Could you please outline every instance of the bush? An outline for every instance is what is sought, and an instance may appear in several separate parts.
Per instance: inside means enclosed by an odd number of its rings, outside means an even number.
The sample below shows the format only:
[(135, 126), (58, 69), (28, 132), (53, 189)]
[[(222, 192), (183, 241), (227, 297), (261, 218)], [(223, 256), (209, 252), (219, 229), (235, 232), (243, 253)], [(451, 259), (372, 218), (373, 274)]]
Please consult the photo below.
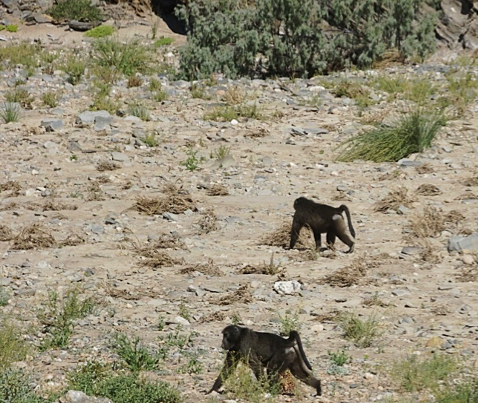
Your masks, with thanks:
[(148, 349), (141, 345), (140, 339), (137, 337), (132, 341), (124, 334), (118, 332), (115, 336), (114, 341), (113, 348), (117, 353), (126, 363), (132, 372), (138, 372), (142, 370), (152, 370), (157, 368), (162, 357), (159, 355), (153, 355)]
[(36, 395), (31, 385), (32, 381), (29, 375), (25, 373), (22, 369), (15, 369), (11, 368), (0, 373), (0, 402), (5, 403), (46, 403), (47, 401)]
[[(380, 59), (388, 49), (396, 48), (401, 55), (422, 58), (434, 49), (434, 15), (421, 15), (419, 11), (425, 0), (282, 0), (256, 0), (253, 5), (244, 6), (244, 0), (214, 0), (206, 2), (195, 0), (178, 9), (178, 16), (185, 21), (189, 29), (188, 42), (180, 51), (180, 70), (182, 77), (189, 80), (205, 78), (216, 72), (220, 72), (229, 77), (265, 75), (309, 77), (316, 74), (353, 65), (365, 67)], [(330, 25), (332, 29), (323, 29), (323, 25)]]
[(432, 356), (420, 358), (418, 355), (412, 354), (404, 359), (394, 362), (392, 369), (392, 375), (404, 390), (409, 391), (417, 391), (426, 388), (434, 388), (438, 383), (438, 381), (444, 380), (447, 376), (457, 368), (457, 364), (453, 358), (445, 354), (433, 354)]
[(140, 45), (138, 41), (134, 40), (124, 43), (122, 43), (116, 39), (106, 38), (101, 38), (93, 43), (93, 60), (99, 67), (115, 69), (127, 76), (131, 76), (138, 72), (145, 73), (149, 70), (148, 63), (150, 61), (150, 57), (149, 53), (145, 47)]
[(353, 161), (357, 159), (373, 161), (374, 162), (394, 162), (406, 157), (413, 153), (421, 152), (430, 146), (439, 129), (446, 124), (446, 120), (443, 114), (439, 113), (429, 113), (420, 109), (414, 111), (405, 115), (399, 119), (392, 125), (388, 126), (384, 125), (379, 126), (372, 130), (358, 135), (346, 141), (339, 146), (343, 148), (343, 150), (338, 157), (338, 161)]
[(92, 22), (100, 20), (103, 18), (102, 14), (99, 8), (91, 4), (91, 0), (59, 0), (56, 4), (51, 7), (48, 12), (54, 20), (61, 21), (65, 21), (76, 20), (82, 22)]
[(472, 380), (460, 385), (454, 385), (454, 388), (449, 387), (439, 393), (436, 397), (436, 403), (478, 403), (478, 379), (474, 379)]
[(112, 35), (114, 31), (114, 27), (106, 25), (102, 25), (94, 28), (85, 32), (84, 36), (95, 38), (99, 38)]
[(370, 347), (375, 339), (380, 335), (379, 327), (379, 323), (374, 315), (370, 316), (368, 319), (362, 320), (356, 314), (350, 313), (342, 315), (340, 323), (343, 329), (345, 338), (353, 341), (358, 347), (363, 348)]
[(11, 363), (17, 361), (24, 359), (28, 350), (27, 346), (19, 334), (18, 329), (4, 319), (0, 324), (0, 371), (10, 366)]

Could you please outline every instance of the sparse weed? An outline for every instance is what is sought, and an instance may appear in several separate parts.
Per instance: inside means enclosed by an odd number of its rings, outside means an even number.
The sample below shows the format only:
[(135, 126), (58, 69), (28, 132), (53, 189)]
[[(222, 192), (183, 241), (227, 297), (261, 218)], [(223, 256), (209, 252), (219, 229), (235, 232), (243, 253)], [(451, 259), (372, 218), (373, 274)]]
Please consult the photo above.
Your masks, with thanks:
[(112, 35), (115, 31), (114, 27), (106, 25), (100, 25), (90, 30), (86, 31), (84, 35), (88, 37), (96, 38), (100, 38)]
[(22, 114), (22, 110), (21, 106), (17, 103), (8, 102), (4, 102), (2, 106), (0, 108), (0, 118), (2, 118), (3, 119), (5, 123), (16, 122), (20, 120)]
[(193, 83), (190, 87), (191, 96), (192, 98), (208, 100), (212, 98), (210, 94), (208, 94), (203, 86), (196, 83)]
[(222, 106), (213, 108), (211, 111), (205, 113), (203, 117), (204, 120), (219, 121), (231, 121), (234, 119), (244, 118), (253, 119), (264, 119), (259, 108), (255, 102), (253, 105), (243, 104), (237, 105), (233, 107), (231, 106)]
[(191, 320), (191, 316), (189, 311), (184, 301), (181, 301), (179, 307), (179, 315), (185, 319), (189, 321)]
[(59, 92), (49, 91), (47, 92), (42, 94), (41, 99), (43, 103), (51, 108), (56, 107), (58, 104), (59, 99), (61, 98), (61, 93)]
[(217, 149), (215, 149), (213, 153), (213, 157), (217, 160), (221, 160), (230, 154), (230, 147), (228, 147), (224, 145), (220, 145)]
[(161, 315), (158, 319), (158, 330), (160, 331), (164, 330), (165, 326), (166, 326), (166, 322), (164, 317), (162, 316)]
[(140, 140), (149, 147), (156, 147), (159, 143), (155, 132), (151, 132), (147, 134)]
[(199, 358), (199, 356), (197, 352), (192, 353), (185, 351), (181, 353), (188, 359), (188, 362), (180, 368), (179, 367), (178, 373), (198, 374), (202, 372), (203, 368), (201, 363), (198, 358)]
[(128, 367), (133, 372), (138, 372), (144, 370), (153, 370), (158, 368), (161, 360), (161, 357), (156, 354), (151, 353), (147, 348), (142, 345), (139, 337), (136, 337), (131, 341), (128, 336), (122, 333), (116, 333), (114, 337), (113, 348), (120, 357), (124, 360)]
[(277, 313), (281, 328), (279, 333), (284, 336), (288, 336), (292, 330), (299, 331), (301, 327), (298, 311), (291, 313), (290, 311), (286, 311), (283, 317), (280, 313)]
[(73, 55), (69, 55), (66, 60), (64, 64), (60, 66), (61, 70), (68, 74), (67, 80), (70, 84), (75, 85), (79, 83), (82, 77), (85, 72), (86, 66), (86, 62), (80, 57)]
[(151, 118), (149, 110), (143, 104), (136, 102), (134, 102), (128, 106), (128, 113), (133, 116), (135, 116), (139, 118), (144, 121), (149, 121)]
[(153, 99), (157, 102), (162, 102), (167, 99), (167, 94), (165, 91), (159, 90), (161, 91), (156, 91), (153, 95)]
[(443, 114), (438, 113), (430, 113), (417, 109), (397, 120), (393, 125), (387, 126), (380, 126), (370, 131), (365, 132), (345, 141), (340, 147), (344, 148), (338, 157), (338, 161), (345, 161), (364, 160), (376, 162), (390, 162), (397, 161), (413, 153), (421, 152), (430, 146), (439, 129), (446, 124), (446, 120)]
[(174, 40), (173, 38), (165, 37), (160, 37), (159, 39), (154, 42), (154, 46), (157, 48), (170, 45), (174, 42)]
[(189, 343), (191, 339), (192, 335), (192, 333), (190, 333), (186, 335), (181, 335), (180, 332), (180, 328), (179, 328), (173, 333), (174, 332), (168, 333), (168, 334), (166, 339), (160, 338), (164, 343), (167, 347), (176, 347), (180, 349), (181, 350), (185, 348)]
[(379, 327), (379, 323), (375, 315), (372, 315), (364, 320), (360, 319), (356, 313), (346, 313), (342, 315), (340, 322), (342, 328), (344, 332), (344, 337), (349, 340), (352, 340), (358, 347), (363, 348), (370, 347), (378, 336), (380, 335)]
[(457, 364), (454, 358), (448, 355), (436, 353), (430, 356), (422, 357), (412, 354), (403, 359), (394, 362), (392, 368), (391, 375), (403, 389), (410, 392), (417, 391), (426, 388), (433, 388), (437, 386), (438, 382), (445, 379), (451, 373), (457, 369)]
[(473, 378), (475, 379), (468, 380), (461, 384), (457, 385), (453, 384), (446, 387), (435, 393), (435, 398), (437, 403), (478, 403), (478, 378)]
[(158, 91), (159, 91), (162, 89), (162, 85), (160, 81), (159, 80), (155, 78), (151, 78), (149, 85), (149, 91), (153, 92)]
[(4, 369), (9, 367), (12, 362), (23, 360), (28, 352), (28, 347), (25, 342), (21, 337), (18, 329), (11, 323), (7, 322), (7, 319), (0, 320), (0, 375)]
[(240, 104), (245, 101), (246, 96), (245, 92), (238, 86), (229, 86), (227, 90), (223, 96), (222, 95), (222, 100), (228, 105), (236, 105)]
[(91, 0), (60, 0), (50, 8), (47, 12), (51, 15), (53, 19), (59, 22), (74, 20), (85, 22), (92, 22), (101, 20), (103, 17), (100, 9), (96, 6), (91, 4)]
[(32, 108), (32, 104), (34, 100), (34, 99), (26, 89), (16, 87), (13, 91), (10, 91), (5, 94), (5, 98), (7, 102), (12, 103), (16, 103), (20, 104), (23, 108), (30, 109)]
[(37, 316), (44, 326), (46, 331), (49, 335), (42, 343), (41, 349), (45, 350), (51, 347), (64, 347), (68, 344), (69, 338), (73, 331), (74, 321), (76, 319), (84, 317), (93, 312), (95, 305), (92, 298), (79, 299), (80, 290), (76, 289), (69, 289), (61, 300), (56, 291), (50, 291), (48, 295), (48, 300), (44, 308)]
[(203, 158), (199, 159), (197, 157), (198, 150), (193, 149), (192, 147), (188, 147), (188, 148), (186, 153), (188, 157), (185, 162), (184, 160), (181, 164), (185, 166), (190, 172), (194, 171), (199, 167), (199, 163), (203, 160)]
[(328, 353), (330, 359), (333, 364), (337, 366), (343, 366), (351, 361), (351, 358), (346, 351), (344, 347), (343, 349), (337, 352), (333, 352), (329, 350)]

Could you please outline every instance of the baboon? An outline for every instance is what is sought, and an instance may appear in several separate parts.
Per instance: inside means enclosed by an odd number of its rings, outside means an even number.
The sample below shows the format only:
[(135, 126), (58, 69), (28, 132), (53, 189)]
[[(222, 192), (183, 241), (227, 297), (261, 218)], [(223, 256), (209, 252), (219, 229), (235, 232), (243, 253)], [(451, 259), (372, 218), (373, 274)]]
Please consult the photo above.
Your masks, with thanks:
[(299, 380), (316, 389), (317, 395), (321, 396), (321, 382), (312, 375), (312, 368), (304, 352), (299, 334), (295, 331), (291, 331), (288, 340), (275, 334), (255, 331), (248, 328), (229, 324), (222, 332), (223, 338), (221, 346), (227, 353), (224, 365), (219, 375), (208, 393), (219, 390), (226, 379), (234, 370), (240, 360), (247, 363), (253, 371), (257, 379), (264, 380), (264, 368), (266, 372), (266, 376), (274, 382), (278, 382), (279, 375), (288, 369)]
[(295, 211), (292, 225), (290, 245), (290, 250), (294, 247), (299, 236), (300, 231), (304, 225), (308, 225), (312, 229), (316, 245), (316, 250), (321, 249), (321, 233), (327, 233), (326, 238), (328, 247), (333, 247), (335, 242), (336, 236), (350, 248), (346, 253), (353, 253), (355, 241), (346, 232), (346, 226), (341, 212), (346, 213), (350, 233), (355, 239), (355, 231), (352, 225), (350, 213), (348, 207), (343, 205), (337, 208), (327, 205), (317, 203), (304, 197), (299, 197), (294, 202), (294, 207)]

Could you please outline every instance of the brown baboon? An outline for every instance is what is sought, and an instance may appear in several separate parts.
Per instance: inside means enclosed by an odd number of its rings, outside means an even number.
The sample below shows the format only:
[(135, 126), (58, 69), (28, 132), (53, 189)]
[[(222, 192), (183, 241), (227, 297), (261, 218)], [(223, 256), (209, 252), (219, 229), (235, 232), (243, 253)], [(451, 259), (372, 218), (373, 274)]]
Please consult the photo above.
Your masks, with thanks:
[(274, 382), (278, 382), (279, 375), (288, 369), (299, 380), (316, 389), (317, 395), (321, 396), (321, 382), (312, 375), (312, 369), (303, 349), (299, 334), (295, 331), (291, 331), (288, 340), (275, 334), (262, 332), (257, 332), (247, 328), (229, 324), (223, 331), (222, 349), (228, 350), (224, 365), (214, 384), (208, 393), (219, 390), (223, 382), (234, 370), (240, 360), (245, 361), (251, 368), (258, 380), (264, 379), (264, 367), (266, 371), (266, 376)]
[(333, 247), (335, 242), (336, 236), (349, 247), (348, 253), (353, 253), (355, 241), (346, 232), (346, 226), (342, 214), (344, 211), (347, 217), (349, 230), (353, 238), (355, 238), (355, 231), (352, 225), (349, 209), (344, 204), (337, 208), (327, 205), (317, 203), (304, 197), (299, 197), (294, 202), (295, 213), (293, 219), (291, 234), (290, 249), (293, 248), (299, 236), (300, 231), (304, 225), (308, 225), (313, 231), (317, 250), (321, 249), (321, 233), (326, 233), (327, 246)]

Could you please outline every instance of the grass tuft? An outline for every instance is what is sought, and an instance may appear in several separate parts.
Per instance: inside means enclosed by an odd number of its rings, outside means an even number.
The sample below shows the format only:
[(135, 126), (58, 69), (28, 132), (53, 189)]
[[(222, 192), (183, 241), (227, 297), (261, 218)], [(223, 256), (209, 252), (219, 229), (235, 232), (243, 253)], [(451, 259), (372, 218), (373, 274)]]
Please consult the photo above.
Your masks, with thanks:
[(341, 316), (340, 324), (344, 332), (344, 337), (348, 340), (352, 340), (358, 347), (363, 348), (370, 347), (378, 336), (380, 335), (379, 327), (379, 323), (375, 315), (372, 315), (366, 319), (360, 319), (356, 313), (346, 313)]
[(114, 337), (113, 348), (120, 357), (124, 360), (128, 367), (133, 372), (138, 372), (144, 370), (153, 370), (158, 368), (160, 360), (164, 358), (159, 355), (151, 353), (147, 348), (142, 345), (139, 337), (136, 337), (131, 341), (128, 336), (122, 333), (117, 333)]
[(100, 38), (112, 35), (114, 32), (114, 27), (106, 25), (101, 25), (87, 31), (84, 35), (88, 37), (96, 38)]
[(338, 148), (344, 148), (337, 158), (339, 161), (350, 162), (356, 160), (364, 160), (376, 162), (395, 162), (408, 156), (413, 153), (421, 152), (430, 146), (439, 129), (446, 124), (446, 119), (442, 113), (428, 112), (419, 109), (405, 115), (389, 126), (381, 125), (370, 131), (362, 133), (342, 143)]
[(6, 123), (16, 122), (20, 120), (22, 114), (22, 110), (21, 106), (17, 103), (8, 102), (4, 102), (2, 106), (0, 108), (0, 118)]

